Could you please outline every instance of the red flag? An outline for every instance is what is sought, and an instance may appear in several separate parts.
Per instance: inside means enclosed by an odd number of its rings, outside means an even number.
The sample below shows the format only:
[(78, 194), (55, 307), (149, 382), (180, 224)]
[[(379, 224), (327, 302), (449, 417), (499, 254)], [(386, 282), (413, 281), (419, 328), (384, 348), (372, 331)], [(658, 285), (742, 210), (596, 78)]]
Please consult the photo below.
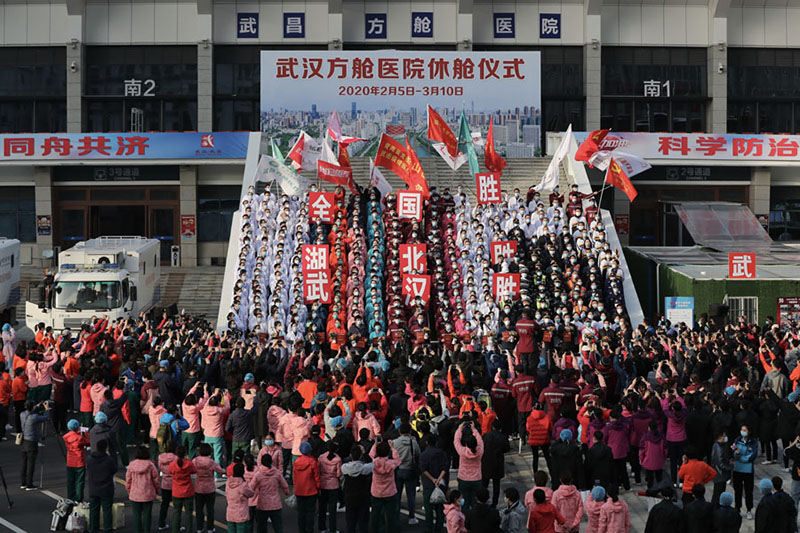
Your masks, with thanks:
[(329, 120), (328, 131), (330, 136), (333, 140), (338, 142), (342, 140), (343, 137), (340, 123), (337, 111), (334, 110)]
[(630, 202), (634, 201), (638, 194), (637, 190), (633, 186), (628, 176), (616, 161), (612, 158), (608, 167), (605, 181), (623, 191), (628, 197)]
[(355, 191), (352, 173), (352, 168), (348, 167), (344, 167), (331, 163), (329, 163), (320, 159), (317, 163), (318, 178), (328, 182), (339, 185), (345, 185), (349, 188), (351, 192), (355, 193)]
[(405, 146), (386, 134), (382, 134), (376, 155), (374, 164), (385, 168), (393, 172), (404, 181), (407, 181), (410, 163), (406, 148)]
[(491, 120), (486, 140), (485, 151), (485, 167), (491, 172), (502, 172), (503, 168), (507, 166), (507, 164), (503, 158), (495, 151), (493, 137), (493, 120)]
[(430, 195), (428, 186), (423, 169), (413, 148), (406, 137), (406, 146), (407, 156), (410, 162), (408, 176), (405, 180), (408, 185), (410, 190), (422, 193), (423, 199), (427, 199)]
[(600, 149), (600, 144), (610, 131), (607, 128), (602, 130), (596, 130), (590, 133), (586, 140), (578, 147), (575, 156), (575, 161), (588, 161), (591, 156)]
[(428, 122), (427, 138), (431, 140), (438, 141), (444, 143), (451, 156), (454, 157), (458, 154), (458, 139), (441, 116), (429, 105), (427, 106)]
[(338, 161), (340, 166), (345, 167), (352, 167), (349, 155), (347, 150), (347, 146), (342, 143), (338, 143)]

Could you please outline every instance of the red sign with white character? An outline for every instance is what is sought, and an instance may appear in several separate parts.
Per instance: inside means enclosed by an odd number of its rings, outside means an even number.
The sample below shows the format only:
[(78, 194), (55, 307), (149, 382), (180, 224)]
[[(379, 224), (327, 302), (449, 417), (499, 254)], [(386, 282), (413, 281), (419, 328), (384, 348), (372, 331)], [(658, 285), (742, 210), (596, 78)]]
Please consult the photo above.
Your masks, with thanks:
[(490, 245), (491, 255), (491, 260), (493, 265), (500, 262), (507, 257), (513, 260), (516, 256), (517, 248), (517, 241), (492, 241)]
[(316, 270), (303, 273), (303, 281), (304, 303), (310, 303), (317, 302), (325, 304), (331, 303), (332, 299), (332, 295), (330, 279), (330, 274), (328, 270)]
[(411, 219), (419, 221), (422, 219), (422, 194), (419, 192), (404, 190), (402, 190), (397, 192), (397, 203), (398, 219)]
[(729, 253), (729, 279), (754, 279), (756, 276), (756, 253)]
[(400, 244), (400, 266), (402, 274), (424, 274), (427, 270), (427, 258), (426, 254), (427, 244)]
[(309, 192), (309, 218), (312, 223), (318, 221), (326, 223), (332, 223), (334, 218), (333, 211), (335, 199), (334, 194), (329, 192)]
[(501, 191), (500, 172), (492, 173), (476, 173), (476, 189), (477, 199), (479, 204), (485, 204), (500, 203), (502, 199)]
[(408, 307), (418, 296), (421, 300), (426, 307), (430, 298), (430, 275), (403, 275), (402, 295), (405, 297), (405, 303)]
[(510, 297), (515, 300), (520, 297), (520, 274), (516, 273), (494, 273), (492, 281), (494, 298), (497, 300)]
[(312, 271), (329, 270), (328, 258), (329, 254), (329, 245), (302, 245), (302, 261), (301, 263), (303, 275)]

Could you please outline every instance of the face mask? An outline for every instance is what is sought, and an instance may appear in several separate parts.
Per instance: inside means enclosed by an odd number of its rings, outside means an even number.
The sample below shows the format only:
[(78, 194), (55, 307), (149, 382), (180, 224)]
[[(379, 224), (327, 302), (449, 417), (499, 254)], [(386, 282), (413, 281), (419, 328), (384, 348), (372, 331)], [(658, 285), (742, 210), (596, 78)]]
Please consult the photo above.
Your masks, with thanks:
[(739, 434), (743, 437), (741, 438), (747, 438), (748, 436), (748, 432), (743, 430), (739, 432), (741, 433)]
[(728, 442), (728, 438), (726, 434), (724, 437), (723, 435), (723, 439), (722, 441), (723, 443), (727, 443)]
[(459, 501), (459, 506), (462, 507), (463, 507), (465, 503), (465, 499), (463, 498), (462, 497)]
[(264, 441), (266, 446), (270, 446), (274, 445), (274, 440), (269, 440), (269, 439)]

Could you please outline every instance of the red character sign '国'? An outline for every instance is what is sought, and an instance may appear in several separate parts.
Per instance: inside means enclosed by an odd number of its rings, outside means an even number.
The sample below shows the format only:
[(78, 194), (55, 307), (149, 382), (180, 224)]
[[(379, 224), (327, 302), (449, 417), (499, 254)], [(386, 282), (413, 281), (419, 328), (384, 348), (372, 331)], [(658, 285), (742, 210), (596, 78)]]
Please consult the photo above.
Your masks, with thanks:
[(419, 192), (404, 190), (406, 191), (398, 191), (397, 196), (397, 203), (398, 219), (411, 219), (420, 221), (422, 217), (422, 194)]

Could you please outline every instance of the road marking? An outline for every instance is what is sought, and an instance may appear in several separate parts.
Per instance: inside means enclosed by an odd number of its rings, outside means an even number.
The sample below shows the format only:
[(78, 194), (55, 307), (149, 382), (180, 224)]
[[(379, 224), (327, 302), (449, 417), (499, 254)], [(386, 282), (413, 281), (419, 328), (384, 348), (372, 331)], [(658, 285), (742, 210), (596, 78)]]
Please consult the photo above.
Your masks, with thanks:
[(62, 499), (61, 497), (51, 491), (42, 489), (42, 490), (37, 491), (48, 496), (58, 501)]
[(8, 529), (16, 533), (27, 533), (26, 531), (20, 528), (8, 521), (0, 517), (0, 525), (2, 525)]

